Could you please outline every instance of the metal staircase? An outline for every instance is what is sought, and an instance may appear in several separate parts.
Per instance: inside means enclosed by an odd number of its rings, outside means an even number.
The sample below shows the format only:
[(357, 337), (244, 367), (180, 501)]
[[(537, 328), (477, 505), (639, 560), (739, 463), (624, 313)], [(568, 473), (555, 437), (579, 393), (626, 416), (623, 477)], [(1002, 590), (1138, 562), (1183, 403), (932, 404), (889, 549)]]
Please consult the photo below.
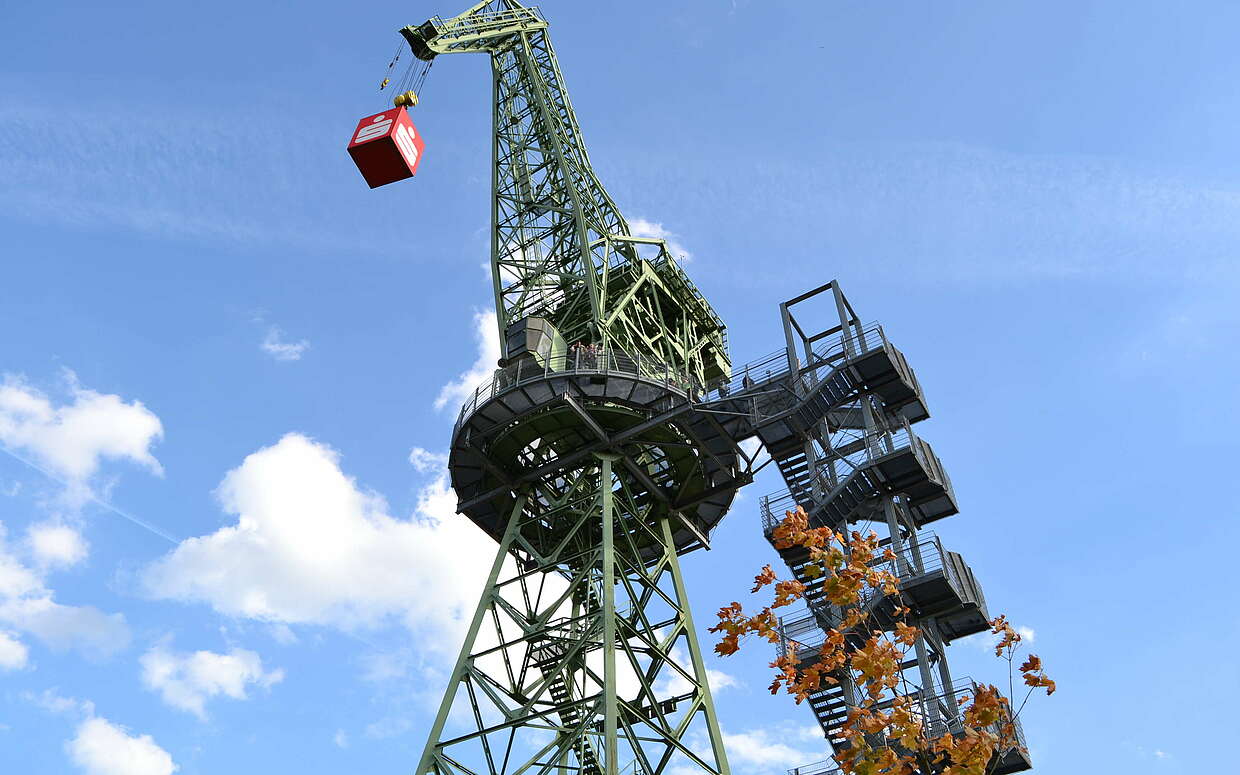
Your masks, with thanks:
[[(944, 548), (937, 536), (921, 530), (927, 524), (957, 514), (958, 506), (950, 480), (934, 450), (911, 430), (911, 425), (929, 417), (922, 389), (904, 355), (888, 341), (880, 326), (863, 326), (835, 281), (780, 306), (788, 342), (780, 369), (776, 355), (758, 361), (762, 380), (725, 388), (719, 398), (745, 408), (746, 419), (783, 476), (788, 490), (761, 498), (761, 522), (768, 541), (786, 513), (801, 505), (810, 516), (811, 525), (843, 531), (859, 523), (880, 533), (881, 545), (893, 551), (894, 559), (878, 562), (901, 580), (896, 598), (872, 589), (861, 600), (867, 623), (860, 631), (895, 628), (897, 607), (904, 606), (921, 634), (901, 668), (900, 694), (912, 698), (931, 737), (964, 731), (957, 698), (972, 687), (952, 679), (944, 650), (951, 641), (988, 629), (988, 613), (980, 585), (963, 557)], [(806, 611), (780, 620), (781, 656), (794, 649), (802, 666), (813, 663), (829, 629), (840, 629), (845, 612), (825, 599), (822, 580), (805, 573), (808, 554), (803, 548), (776, 549), (796, 579), (805, 584)], [(832, 748), (839, 754), (848, 746), (843, 726), (858, 696), (847, 671), (841, 671), (836, 682), (810, 695), (807, 702)], [(823, 331), (808, 335), (793, 313), (794, 306), (820, 295), (833, 302), (839, 318)], [(1022, 742), (1017, 749), (1001, 752), (992, 764), (996, 775), (1023, 771), (1032, 767)], [(789, 771), (793, 775), (808, 775), (833, 771), (828, 761)], [(857, 634), (845, 641), (848, 647), (857, 647), (865, 637)]]
[[(561, 725), (566, 729), (578, 729), (588, 717), (574, 700), (562, 668), (569, 646), (562, 640), (552, 639), (543, 641), (532, 648), (532, 664), (542, 672), (547, 682), (547, 691), (557, 710)], [(573, 747), (580, 764), (581, 775), (601, 775), (596, 753), (587, 736), (582, 735)]]

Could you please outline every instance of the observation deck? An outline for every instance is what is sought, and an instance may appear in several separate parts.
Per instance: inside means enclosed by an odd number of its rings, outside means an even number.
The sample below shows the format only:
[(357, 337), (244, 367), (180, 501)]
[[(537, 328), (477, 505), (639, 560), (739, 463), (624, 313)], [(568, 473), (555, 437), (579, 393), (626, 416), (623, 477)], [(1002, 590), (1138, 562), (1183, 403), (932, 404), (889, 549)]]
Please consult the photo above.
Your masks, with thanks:
[(653, 359), (632, 356), (613, 349), (574, 348), (567, 355), (541, 363), (526, 357), (496, 371), (493, 378), (478, 387), (464, 404), (456, 422), (449, 459), (450, 478), (459, 498), (458, 510), (498, 540), (521, 488), (546, 501), (560, 490), (564, 473), (595, 464), (598, 453), (617, 456), (616, 471), (652, 520), (665, 513), (673, 516), (674, 538), (679, 552), (705, 545), (711, 530), (723, 518), (738, 488), (750, 480), (738, 442), (710, 414), (697, 411), (695, 384), (682, 374)]

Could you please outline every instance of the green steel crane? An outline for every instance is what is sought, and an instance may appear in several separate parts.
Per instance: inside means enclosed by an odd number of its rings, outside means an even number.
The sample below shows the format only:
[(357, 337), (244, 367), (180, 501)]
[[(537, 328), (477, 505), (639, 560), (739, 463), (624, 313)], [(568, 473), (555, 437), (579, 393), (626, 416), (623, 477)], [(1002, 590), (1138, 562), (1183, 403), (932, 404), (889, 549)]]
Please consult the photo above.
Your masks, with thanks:
[(493, 67), (493, 174), (491, 267), (503, 355), (496, 374), (467, 401), (454, 428), (449, 467), (460, 510), (500, 543), (494, 564), (416, 771), (417, 775), (516, 775), (520, 773), (659, 775), (672, 771), (730, 774), (678, 557), (703, 546), (740, 487), (752, 479), (752, 458), (709, 412), (700, 410), (701, 399), (731, 376), (724, 325), (660, 239), (636, 237), (593, 171), (542, 14), (513, 0), (492, 0), (449, 19), (437, 18), (400, 30), (417, 58), (427, 61), (447, 53), (488, 53)]
[[(813, 524), (841, 531), (858, 522), (885, 532), (902, 591), (866, 598), (867, 623), (882, 630), (895, 626), (885, 613), (898, 603), (908, 607), (922, 632), (891, 696), (910, 701), (931, 737), (965, 732), (958, 699), (975, 688), (968, 679), (952, 678), (944, 650), (952, 640), (987, 629), (986, 599), (968, 564), (922, 527), (957, 512), (954, 490), (936, 454), (909, 427), (930, 417), (921, 386), (906, 360), (878, 325), (863, 325), (835, 280), (780, 305), (786, 346), (732, 372), (723, 324), (660, 240), (635, 237), (593, 172), (541, 13), (514, 0), (489, 0), (455, 16), (400, 30), (417, 58), (427, 61), (448, 53), (489, 53), (493, 71), (493, 209), (491, 266), (503, 353), (497, 371), (464, 403), (454, 428), (448, 466), (461, 511), (496, 540), (499, 548), (414, 775), (665, 775), (730, 773), (678, 557), (704, 546), (740, 488), (765, 464), (777, 465), (789, 491), (760, 499), (767, 538), (787, 510), (804, 505)], [(806, 587), (807, 611), (779, 620), (778, 648), (812, 665), (825, 633), (842, 622), (842, 610), (823, 597), (821, 578), (805, 575), (804, 556), (785, 548), (779, 553)], [(834, 751), (847, 751), (846, 718), (861, 701), (851, 671), (841, 670), (808, 701)], [(1028, 770), (1031, 764), (1017, 724), (1016, 742), (996, 754), (990, 770), (998, 775)], [(813, 299), (834, 301), (824, 329), (810, 334), (793, 311)], [(833, 760), (795, 769), (797, 775), (836, 775)], [(761, 466), (755, 460), (754, 438), (767, 456)], [(941, 772), (941, 761), (919, 775)]]
[(565, 342), (610, 347), (654, 357), (705, 382), (727, 375), (729, 367), (723, 323), (677, 264), (663, 240), (631, 236), (626, 220), (594, 174), (548, 33), (548, 25), (537, 9), (502, 0), (480, 3), (452, 20), (435, 19), (401, 31), (417, 57), (427, 60), (446, 53), (489, 53), (494, 73), (494, 98), (492, 275), (501, 336), (516, 322), (530, 317), (548, 320)]

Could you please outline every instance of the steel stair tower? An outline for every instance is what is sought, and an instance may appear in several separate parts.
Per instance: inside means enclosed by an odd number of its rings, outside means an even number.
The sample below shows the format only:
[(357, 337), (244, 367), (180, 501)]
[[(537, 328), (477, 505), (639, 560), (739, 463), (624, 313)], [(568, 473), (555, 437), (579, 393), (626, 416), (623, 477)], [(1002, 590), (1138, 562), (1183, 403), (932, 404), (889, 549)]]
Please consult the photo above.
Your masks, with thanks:
[[(835, 281), (780, 305), (787, 345), (782, 352), (763, 360), (770, 397), (764, 403), (755, 396), (754, 422), (760, 439), (784, 477), (789, 490), (761, 498), (763, 529), (768, 539), (787, 511), (800, 505), (808, 512), (812, 526), (876, 531), (896, 559), (880, 563), (900, 579), (900, 599), (870, 589), (862, 602), (868, 630), (894, 628), (896, 606), (905, 605), (922, 634), (903, 665), (900, 685), (884, 699), (908, 696), (929, 738), (964, 732), (958, 699), (974, 690), (970, 679), (952, 679), (945, 648), (954, 639), (989, 630), (986, 602), (980, 585), (961, 555), (947, 550), (926, 525), (958, 513), (951, 481), (931, 447), (914, 433), (910, 425), (930, 417), (922, 389), (905, 357), (887, 338), (881, 326), (862, 323)], [(825, 599), (822, 578), (805, 573), (809, 553), (797, 547), (777, 551), (797, 579), (806, 585), (806, 611), (780, 619), (780, 656), (794, 649), (803, 665), (813, 664), (828, 629), (843, 629), (844, 610)], [(848, 744), (843, 728), (851, 708), (859, 704), (858, 689), (847, 672), (839, 671), (837, 683), (809, 696), (809, 705), (834, 751), (842, 754)], [(1028, 770), (1031, 766), (1017, 722), (1019, 747), (997, 753), (989, 772), (1000, 775)], [(793, 309), (816, 300), (828, 309), (826, 329), (808, 334)], [(816, 775), (835, 771), (831, 761), (790, 770), (791, 775)], [(865, 636), (857, 636), (848, 646), (860, 646)]]

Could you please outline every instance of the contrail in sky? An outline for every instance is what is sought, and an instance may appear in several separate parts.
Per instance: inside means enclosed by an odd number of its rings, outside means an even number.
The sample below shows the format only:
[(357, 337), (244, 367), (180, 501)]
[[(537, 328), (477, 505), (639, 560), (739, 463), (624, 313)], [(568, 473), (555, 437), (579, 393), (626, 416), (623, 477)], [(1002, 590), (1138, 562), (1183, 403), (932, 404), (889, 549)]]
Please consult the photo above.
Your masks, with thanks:
[[(144, 529), (151, 533), (164, 539), (177, 546), (180, 541), (157, 527), (134, 515), (123, 510), (88, 491), (87, 498), (94, 503)], [(49, 479), (67, 488), (71, 485), (44, 468), (7, 448), (8, 447), (0, 446), (1, 451), (29, 467), (39, 472)]]

